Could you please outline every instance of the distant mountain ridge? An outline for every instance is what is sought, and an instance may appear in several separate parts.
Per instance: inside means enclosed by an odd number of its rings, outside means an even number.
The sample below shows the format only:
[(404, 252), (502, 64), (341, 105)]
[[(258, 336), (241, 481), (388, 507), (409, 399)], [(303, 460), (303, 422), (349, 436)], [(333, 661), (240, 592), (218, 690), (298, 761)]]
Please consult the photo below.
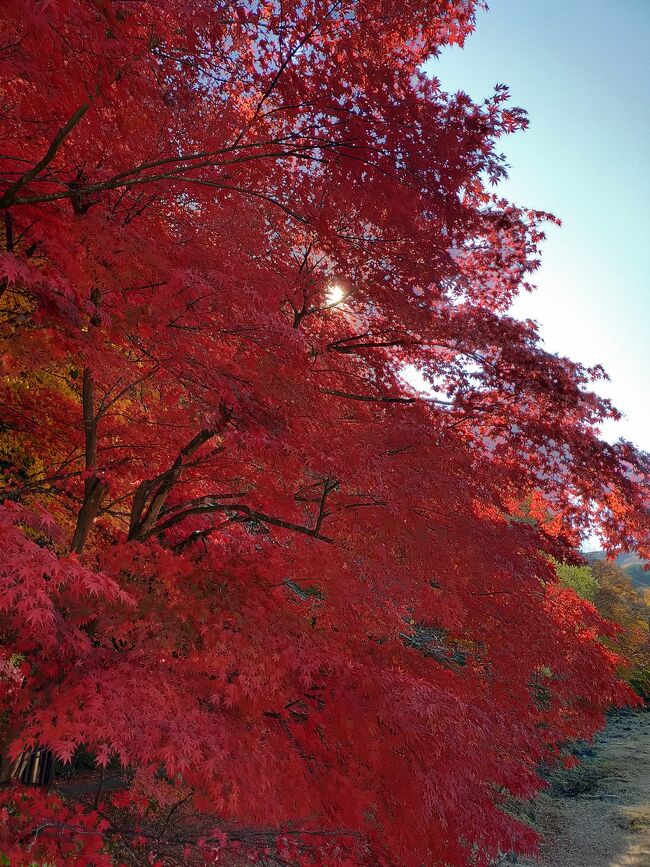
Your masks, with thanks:
[[(641, 589), (650, 588), (650, 571), (645, 571), (644, 566), (648, 561), (644, 561), (636, 552), (626, 552), (616, 556), (615, 563), (622, 569), (623, 569), (637, 589)], [(606, 552), (602, 551), (593, 551), (583, 554), (589, 563), (606, 559)]]

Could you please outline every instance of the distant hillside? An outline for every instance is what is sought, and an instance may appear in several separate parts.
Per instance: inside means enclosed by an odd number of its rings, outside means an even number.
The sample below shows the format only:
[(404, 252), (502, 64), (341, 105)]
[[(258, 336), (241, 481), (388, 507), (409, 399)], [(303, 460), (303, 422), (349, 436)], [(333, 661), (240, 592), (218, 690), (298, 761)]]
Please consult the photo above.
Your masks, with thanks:
[[(615, 561), (618, 566), (624, 570), (637, 589), (650, 588), (650, 571), (644, 571), (644, 565), (647, 561), (642, 560), (636, 552), (626, 552), (618, 556)], [(593, 551), (584, 554), (585, 558), (591, 562), (605, 559), (606, 553), (602, 551)]]

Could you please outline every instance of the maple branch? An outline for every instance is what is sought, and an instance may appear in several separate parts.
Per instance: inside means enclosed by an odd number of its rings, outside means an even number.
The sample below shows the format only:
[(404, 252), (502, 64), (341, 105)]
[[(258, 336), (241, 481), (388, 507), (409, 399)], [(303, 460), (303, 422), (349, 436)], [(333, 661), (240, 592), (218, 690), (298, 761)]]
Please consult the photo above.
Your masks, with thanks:
[(71, 546), (71, 552), (81, 554), (91, 527), (109, 487), (96, 475), (97, 459), (97, 421), (94, 405), (94, 383), (91, 369), (86, 366), (83, 371), (82, 404), (85, 444), (85, 467), (87, 475), (84, 481), (84, 497), (82, 505), (79, 511)]
[(219, 529), (229, 524), (252, 520), (300, 533), (331, 544), (334, 540), (320, 533), (324, 519), (330, 515), (325, 509), (327, 496), (339, 487), (339, 482), (326, 477), (322, 482), (323, 487), (319, 502), (319, 508), (314, 527), (308, 527), (284, 520), (253, 509), (245, 504), (221, 503), (216, 501), (244, 495), (242, 493), (236, 494), (210, 495), (195, 498), (183, 504), (174, 506), (162, 511), (161, 516), (170, 515), (162, 523), (148, 531), (148, 535), (155, 534), (160, 535), (173, 526), (194, 515), (224, 512), (229, 514), (230, 518), (219, 526), (195, 531), (183, 541), (174, 546), (174, 550), (183, 550), (195, 541), (208, 535), (214, 530)]
[(341, 0), (336, 0), (325, 13), (301, 39), (291, 48), (273, 76), (269, 84), (259, 99), (254, 111), (251, 119), (244, 129), (240, 131), (235, 141), (237, 146), (244, 136), (252, 127), (255, 123), (266, 101), (272, 94), (284, 72), (291, 61), (295, 56), (309, 41), (329, 18), (337, 7), (341, 5)]
[(218, 526), (212, 525), (201, 530), (196, 530), (189, 534), (186, 538), (175, 544), (170, 549), (175, 553), (182, 553), (194, 544), (200, 540), (204, 540), (214, 532), (229, 524), (246, 519), (242, 517), (234, 519), (228, 519), (224, 521)]
[(339, 510), (344, 510), (351, 509), (367, 507), (385, 507), (389, 504), (385, 501), (381, 500), (372, 500), (370, 501), (353, 503), (341, 506)]
[(115, 395), (109, 399), (110, 390), (106, 392), (103, 399), (99, 405), (97, 413), (98, 417), (103, 417), (110, 408), (120, 400), (131, 390), (144, 382), (159, 371), (159, 365), (155, 363), (154, 367), (135, 380), (129, 383), (125, 386)]
[(401, 397), (362, 395), (354, 394), (338, 390), (319, 388), (320, 393), (358, 401), (397, 404), (413, 404), (422, 402), (433, 403), (445, 406), (453, 406), (451, 402), (439, 400), (435, 398), (421, 397)]
[(329, 493), (337, 489), (339, 484), (337, 481), (326, 478), (323, 482), (323, 489), (319, 504), (319, 511), (314, 529), (317, 535), (319, 533), (323, 520), (329, 515), (325, 510), (326, 501)]
[(331, 544), (335, 540), (320, 533), (320, 526), (326, 514), (319, 514), (316, 527), (308, 527), (278, 518), (252, 508), (246, 504), (212, 503), (194, 506), (172, 516), (156, 527), (149, 530), (148, 535), (154, 533), (158, 535), (189, 517), (193, 515), (206, 514), (217, 512), (223, 512), (242, 516), (243, 520), (251, 520), (296, 532)]
[(320, 388), (319, 392), (325, 394), (363, 402), (397, 403), (404, 404), (411, 404), (415, 403), (419, 400), (415, 398), (400, 397), (382, 396), (361, 395), (344, 392), (339, 390), (328, 389)]
[(345, 345), (340, 345), (337, 343), (327, 345), (327, 350), (337, 352), (344, 354), (352, 354), (362, 349), (383, 348), (388, 348), (397, 346), (416, 345), (423, 345), (417, 341), (408, 341), (396, 339), (391, 341), (370, 341), (366, 343), (361, 343)]
[[(246, 144), (235, 144), (212, 151), (202, 151), (190, 153), (179, 153), (142, 163), (112, 176), (111, 181), (118, 181), (136, 175), (148, 170), (179, 163), (184, 165), (169, 168), (169, 174), (176, 174), (199, 168), (221, 166), (269, 157), (298, 156), (303, 152), (351, 143), (342, 139), (338, 140), (334, 139), (324, 140), (314, 136), (304, 136), (305, 140), (310, 138), (312, 143), (297, 143), (294, 136), (285, 136), (250, 142)], [(289, 142), (292, 149), (273, 153), (269, 152), (256, 155), (236, 156), (229, 160), (217, 159), (236, 151), (267, 147), (278, 147)]]
[[(135, 493), (132, 507), (128, 540), (142, 540), (150, 535), (168, 496), (184, 469), (184, 460), (190, 457), (206, 442), (216, 434), (216, 429), (203, 429), (185, 446), (181, 450), (170, 468), (153, 479), (141, 482)], [(147, 501), (152, 490), (154, 491), (148, 506), (145, 511)]]
[[(211, 505), (217, 500), (227, 500), (238, 499), (246, 495), (247, 491), (225, 494), (216, 494), (206, 495), (190, 499), (182, 503), (171, 505), (162, 509), (159, 515), (160, 519), (173, 513), (177, 513), (191, 507), (207, 505)], [(186, 466), (192, 466), (189, 462)]]
[(9, 187), (0, 199), (0, 210), (9, 207), (14, 203), (16, 193), (27, 184), (37, 177), (40, 172), (54, 159), (62, 143), (87, 112), (90, 107), (90, 103), (83, 103), (72, 115), (65, 125), (58, 130), (43, 158)]
[(279, 208), (297, 221), (304, 224), (308, 224), (309, 220), (285, 205), (273, 196), (258, 191), (207, 180), (181, 176), (175, 177), (175, 179), (210, 187), (236, 192), (266, 201)]
[[(408, 345), (419, 346), (424, 345), (422, 341), (415, 338), (407, 332), (397, 329), (387, 329), (373, 333), (367, 331), (334, 340), (327, 344), (326, 350), (341, 353), (353, 353), (356, 349), (371, 348), (383, 348)], [(369, 339), (363, 343), (365, 338)]]
[[(32, 204), (48, 202), (71, 198), (86, 198), (95, 192), (125, 188), (164, 180), (168, 180), (200, 185), (219, 189), (228, 190), (264, 200), (279, 208), (296, 220), (304, 224), (308, 224), (308, 220), (295, 212), (274, 197), (255, 190), (230, 185), (202, 178), (197, 178), (181, 175), (176, 172), (168, 172), (119, 182), (112, 180), (70, 188), (66, 191), (13, 199), (13, 204)], [(182, 171), (187, 171), (187, 167), (183, 167)]]
[(178, 809), (190, 799), (194, 793), (191, 790), (187, 795), (174, 804), (169, 811), (159, 832), (161, 839), (164, 835), (174, 814), (176, 813)]

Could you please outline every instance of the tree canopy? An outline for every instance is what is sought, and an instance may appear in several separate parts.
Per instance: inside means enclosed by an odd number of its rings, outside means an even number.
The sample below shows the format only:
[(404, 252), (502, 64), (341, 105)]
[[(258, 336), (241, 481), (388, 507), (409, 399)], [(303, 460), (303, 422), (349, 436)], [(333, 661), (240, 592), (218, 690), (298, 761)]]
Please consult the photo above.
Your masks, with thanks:
[[(504, 809), (509, 796), (528, 797), (540, 785), (534, 769), (569, 736), (590, 736), (608, 704), (630, 697), (616, 677), (616, 654), (595, 639), (610, 629), (591, 606), (560, 585), (547, 555), (569, 561), (587, 528), (596, 523), (611, 549), (648, 548), (647, 459), (628, 445), (601, 442), (597, 426), (616, 412), (588, 386), (603, 373), (543, 351), (535, 325), (508, 316), (509, 305), (535, 272), (546, 214), (510, 204), (493, 191), (505, 170), (498, 138), (527, 124), (503, 85), (482, 105), (444, 91), (421, 71), (423, 60), (470, 32), (475, 4), (469, 0), (273, 0), (267, 2), (196, 0), (1, 0), (0, 77), (3, 99), (0, 194), (5, 244), (0, 255), (3, 489), (0, 564), (4, 737), (11, 758), (40, 744), (67, 762), (80, 747), (129, 769), (130, 786), (97, 814), (53, 806), (55, 795), (7, 791), (0, 846), (17, 863), (111, 864), (111, 846), (137, 846), (158, 863), (190, 863), (228, 848), (289, 864), (484, 864), (500, 850), (533, 848), (535, 836)], [(208, 833), (137, 832), (152, 802), (167, 810), (186, 800), (213, 823)], [(409, 385), (408, 366), (422, 373), (427, 390)]]

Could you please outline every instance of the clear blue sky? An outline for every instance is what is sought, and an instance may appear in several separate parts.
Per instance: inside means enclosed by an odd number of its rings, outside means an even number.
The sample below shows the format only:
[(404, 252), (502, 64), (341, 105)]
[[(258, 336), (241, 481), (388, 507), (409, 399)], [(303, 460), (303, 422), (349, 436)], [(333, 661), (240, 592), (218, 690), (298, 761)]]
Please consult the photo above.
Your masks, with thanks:
[(537, 319), (547, 348), (588, 364), (602, 363), (612, 380), (598, 388), (627, 416), (617, 424), (608, 424), (602, 433), (611, 441), (623, 436), (650, 452), (650, 59), (650, 0), (489, 0), (491, 10), (478, 16), (476, 32), (467, 40), (464, 50), (449, 48), (427, 65), (427, 71), (437, 76), (446, 91), (463, 90), (476, 100), (487, 97), (497, 82), (509, 84), (513, 103), (528, 110), (530, 128), (501, 141), (511, 169), (502, 190), (512, 201), (555, 213), (564, 222), (560, 230), (549, 226), (542, 267), (536, 274), (537, 291), (517, 301), (512, 311), (519, 317)]

